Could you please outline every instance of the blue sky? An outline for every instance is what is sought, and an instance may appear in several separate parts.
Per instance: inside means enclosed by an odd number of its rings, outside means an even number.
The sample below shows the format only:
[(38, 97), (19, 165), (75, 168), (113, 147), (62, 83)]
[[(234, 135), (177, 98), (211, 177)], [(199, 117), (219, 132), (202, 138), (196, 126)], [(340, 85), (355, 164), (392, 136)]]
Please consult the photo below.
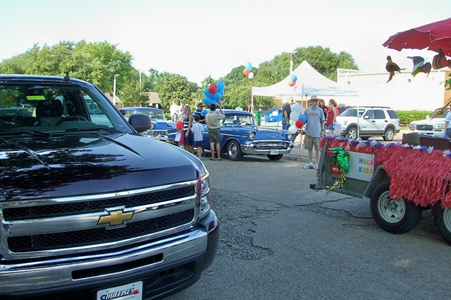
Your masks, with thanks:
[(195, 82), (199, 83), (209, 75), (216, 79), (229, 73), (233, 68), (250, 62), (255, 67), (283, 52), (290, 52), (298, 47), (319, 46), (328, 47), (335, 53), (346, 51), (352, 55), (360, 69), (365, 72), (385, 72), (386, 55), (391, 55), (395, 62), (408, 70), (414, 65), (406, 57), (410, 55), (421, 55), (430, 59), (435, 54), (429, 51), (409, 50), (400, 52), (384, 48), (382, 44), (394, 33), (450, 17), (449, 12), (450, 2), (442, 0), (428, 1), (382, 0), (377, 1), (353, 0), (336, 1), (332, 0), (222, 0), (89, 0), (66, 1), (42, 0), (0, 0), (0, 61), (25, 52), (35, 44), (51, 46), (61, 41), (82, 41), (95, 42), (106, 41), (117, 46), (120, 50), (131, 52), (134, 67), (146, 73), (150, 68), (180, 74)]

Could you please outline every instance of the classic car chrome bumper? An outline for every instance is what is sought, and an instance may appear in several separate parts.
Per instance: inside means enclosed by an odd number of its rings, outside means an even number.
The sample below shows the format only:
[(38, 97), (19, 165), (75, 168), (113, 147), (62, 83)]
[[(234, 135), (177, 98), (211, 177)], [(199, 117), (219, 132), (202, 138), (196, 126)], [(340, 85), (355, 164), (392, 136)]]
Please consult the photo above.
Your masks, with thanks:
[(254, 141), (247, 144), (242, 144), (241, 147), (243, 154), (250, 155), (258, 154), (267, 155), (273, 155), (286, 154), (290, 153), (293, 148), (293, 144), (288, 141), (282, 141), (278, 142), (272, 141)]

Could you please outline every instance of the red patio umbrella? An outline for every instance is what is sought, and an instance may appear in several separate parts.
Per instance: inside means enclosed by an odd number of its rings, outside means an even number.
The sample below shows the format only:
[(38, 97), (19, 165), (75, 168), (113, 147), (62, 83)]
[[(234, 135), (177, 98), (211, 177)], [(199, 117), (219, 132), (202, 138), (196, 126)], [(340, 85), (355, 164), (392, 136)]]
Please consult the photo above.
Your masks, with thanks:
[(433, 51), (440, 52), (440, 46), (445, 56), (451, 56), (451, 18), (449, 18), (444, 20), (432, 23), (408, 30), (407, 31), (399, 32), (389, 38), (383, 45), (383, 46), (400, 51), (403, 49), (416, 49), (420, 50), (426, 48)]

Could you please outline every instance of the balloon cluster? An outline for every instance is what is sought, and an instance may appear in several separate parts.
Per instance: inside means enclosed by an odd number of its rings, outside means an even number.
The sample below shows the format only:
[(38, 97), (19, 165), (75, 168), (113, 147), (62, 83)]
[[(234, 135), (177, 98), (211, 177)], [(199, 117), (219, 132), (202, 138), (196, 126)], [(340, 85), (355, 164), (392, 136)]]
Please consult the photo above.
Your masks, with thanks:
[(254, 78), (253, 77), (252, 68), (252, 64), (248, 62), (245, 66), (245, 68), (243, 70), (243, 74), (250, 79)]
[(307, 115), (305, 114), (301, 114), (302, 110), (302, 106), (298, 103), (294, 103), (291, 109), (290, 118), (290, 127), (288, 128), (288, 132), (292, 134), (296, 133), (299, 129), (303, 127), (307, 122)]
[(208, 88), (207, 87), (204, 91), (205, 96), (203, 100), (207, 105), (216, 104), (223, 97), (224, 93), (224, 89), (225, 85), (223, 81), (219, 81), (216, 83), (211, 83)]
[(296, 75), (292, 75), (291, 78), (290, 82), (288, 83), (290, 87), (292, 87), (296, 84), (297, 78), (297, 76)]

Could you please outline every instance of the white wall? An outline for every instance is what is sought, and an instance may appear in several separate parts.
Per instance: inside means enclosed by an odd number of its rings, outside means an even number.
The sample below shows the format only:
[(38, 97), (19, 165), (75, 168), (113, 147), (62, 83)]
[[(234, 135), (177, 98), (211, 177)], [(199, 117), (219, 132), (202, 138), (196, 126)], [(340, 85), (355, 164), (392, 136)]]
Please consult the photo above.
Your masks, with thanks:
[(440, 70), (432, 70), (428, 76), (424, 73), (420, 73), (413, 77), (410, 72), (412, 70), (404, 71), (396, 74), (391, 81), (387, 83), (389, 77), (389, 73), (376, 73), (372, 74), (366, 73), (350, 73), (346, 74), (345, 70), (338, 70), (338, 84), (345, 85), (356, 89), (360, 92), (358, 97), (349, 97), (345, 99), (340, 99), (336, 102), (352, 106), (363, 105), (388, 106), (395, 110), (433, 110), (444, 105), (445, 97), (444, 81), (447, 79), (446, 74), (447, 68)]

